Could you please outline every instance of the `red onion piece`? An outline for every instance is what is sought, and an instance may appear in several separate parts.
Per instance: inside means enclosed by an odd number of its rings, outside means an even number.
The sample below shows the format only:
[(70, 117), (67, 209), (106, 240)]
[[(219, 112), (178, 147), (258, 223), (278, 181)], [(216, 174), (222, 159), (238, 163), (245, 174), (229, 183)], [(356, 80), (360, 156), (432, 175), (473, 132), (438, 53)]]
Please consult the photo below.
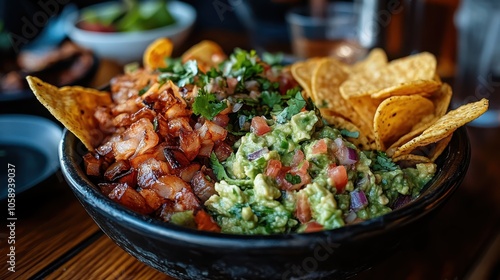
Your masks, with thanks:
[(263, 148), (258, 150), (254, 152), (247, 155), (247, 159), (251, 161), (255, 160), (262, 157), (269, 152), (268, 148), (266, 147)]
[(347, 147), (341, 138), (338, 138), (334, 140), (334, 142), (337, 147), (335, 151), (335, 155), (339, 161), (340, 164), (345, 165), (351, 165), (357, 162), (359, 158), (358, 157), (356, 150), (351, 148)]
[(393, 210), (398, 209), (402, 207), (408, 203), (411, 202), (412, 199), (411, 196), (407, 195), (399, 195), (394, 202), (392, 206)]
[(368, 204), (368, 202), (367, 198), (365, 194), (362, 190), (355, 190), (350, 193), (351, 199), (351, 203), (350, 208), (355, 211), (365, 208)]

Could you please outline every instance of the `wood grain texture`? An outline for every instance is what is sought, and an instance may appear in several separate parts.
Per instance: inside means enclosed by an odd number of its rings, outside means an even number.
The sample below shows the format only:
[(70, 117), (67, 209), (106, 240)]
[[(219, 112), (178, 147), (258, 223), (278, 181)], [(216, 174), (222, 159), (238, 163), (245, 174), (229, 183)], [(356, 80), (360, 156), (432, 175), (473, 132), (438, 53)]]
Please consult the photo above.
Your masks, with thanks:
[[(10, 273), (6, 267), (0, 271), (0, 279), (27, 279), (42, 270), (49, 264), (65, 254), (71, 249), (94, 233), (99, 229), (70, 191), (69, 187), (55, 175), (49, 181), (33, 190), (19, 196), (16, 201), (16, 207), (17, 211), (15, 251), (16, 255), (16, 273)], [(6, 257), (3, 247), (8, 242), (2, 237), (0, 241), (2, 245), (2, 260)]]
[(173, 279), (142, 263), (124, 251), (110, 240), (107, 236), (103, 236), (82, 251), (72, 259), (62, 265), (61, 267), (45, 278), (46, 280), (55, 279), (146, 279), (162, 279), (169, 280)]

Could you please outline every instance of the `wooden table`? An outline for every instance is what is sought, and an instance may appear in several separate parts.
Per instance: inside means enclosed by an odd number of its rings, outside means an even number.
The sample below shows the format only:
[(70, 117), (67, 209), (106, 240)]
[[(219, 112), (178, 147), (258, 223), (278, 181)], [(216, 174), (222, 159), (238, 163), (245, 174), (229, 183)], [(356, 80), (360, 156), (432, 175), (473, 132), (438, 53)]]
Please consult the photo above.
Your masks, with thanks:
[[(388, 259), (382, 260), (375, 266), (351, 279), (497, 279), (500, 275), (500, 159), (500, 128), (492, 129), (468, 128), (472, 149), (472, 157), (469, 170), (463, 183), (452, 197), (438, 212), (428, 227), (413, 241)], [(172, 279), (141, 263), (114, 244), (108, 237), (104, 235), (80, 205), (59, 172), (35, 188), (17, 197), (16, 214), (16, 273), (8, 272), (6, 264), (6, 253), (7, 236), (3, 222), (0, 242), (2, 249), (0, 279)], [(9, 112), (29, 113), (48, 116), (43, 107), (36, 103), (11, 107)], [(225, 35), (225, 49), (231, 49), (237, 41), (228, 41)], [(204, 37), (195, 37), (190, 40), (195, 41)], [(204, 38), (213, 38), (209, 35)], [(101, 69), (101, 74), (106, 72)]]

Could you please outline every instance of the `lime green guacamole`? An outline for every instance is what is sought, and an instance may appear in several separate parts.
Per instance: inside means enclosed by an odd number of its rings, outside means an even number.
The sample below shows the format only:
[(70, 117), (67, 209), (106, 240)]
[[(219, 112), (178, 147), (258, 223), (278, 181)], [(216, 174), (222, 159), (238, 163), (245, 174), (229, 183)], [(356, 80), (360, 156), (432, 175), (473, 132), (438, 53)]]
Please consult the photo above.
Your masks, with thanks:
[(271, 130), (260, 135), (252, 131), (241, 137), (234, 146), (235, 152), (225, 161), (220, 164), (226, 176), (215, 185), (216, 194), (206, 200), (205, 205), (225, 233), (250, 234), (268, 234), (310, 231), (312, 226), (322, 229), (333, 229), (382, 215), (391, 211), (402, 201), (416, 198), (423, 187), (434, 175), (436, 168), (434, 163), (419, 164), (411, 168), (401, 168), (390, 160), (383, 152), (371, 151), (361, 151), (346, 140), (338, 129), (328, 126), (318, 117), (315, 111), (304, 111), (294, 115), (289, 121), (282, 123), (266, 120)]

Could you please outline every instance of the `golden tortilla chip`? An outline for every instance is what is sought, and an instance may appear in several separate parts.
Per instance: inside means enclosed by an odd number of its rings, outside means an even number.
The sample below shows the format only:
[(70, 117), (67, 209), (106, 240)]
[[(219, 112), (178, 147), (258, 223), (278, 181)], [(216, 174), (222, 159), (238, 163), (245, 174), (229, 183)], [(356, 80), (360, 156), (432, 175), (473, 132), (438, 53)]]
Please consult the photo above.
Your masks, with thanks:
[(431, 92), (438, 88), (440, 83), (434, 79), (436, 71), (436, 58), (430, 53), (424, 52), (418, 54), (405, 57), (391, 61), (388, 65), (376, 71), (370, 71), (358, 73), (351, 76), (341, 85), (340, 90), (343, 97), (347, 99), (355, 97), (365, 96), (369, 95), (375, 98), (384, 98), (394, 95), (403, 95), (424, 92)]
[(426, 129), (422, 134), (403, 145), (394, 152), (394, 157), (398, 157), (400, 155), (407, 154), (419, 147), (425, 146), (439, 141), (451, 135), (455, 130), (473, 120), (477, 118), (485, 112), (487, 111), (489, 103), (487, 99), (482, 99), (478, 101), (461, 106), (454, 110), (450, 111)]
[(430, 98), (430, 100), (434, 103), (435, 109), (435, 116), (439, 118), (445, 115), (448, 109), (452, 96), (452, 89), (450, 85), (445, 83), (441, 85), (441, 86)]
[(411, 154), (406, 154), (408, 155), (402, 155), (392, 159), (395, 162), (399, 165), (403, 167), (413, 167), (421, 163), (431, 163), (432, 161), (428, 158), (424, 156)]
[(88, 150), (93, 150), (102, 140), (104, 136), (100, 129), (97, 121), (94, 117), (95, 109), (99, 106), (106, 106), (112, 102), (109, 93), (100, 91), (93, 89), (76, 86), (69, 86), (58, 88), (35, 77), (28, 76), (27, 80), (31, 89), (39, 101), (49, 110), (51, 114), (79, 139), (80, 139)]
[(431, 101), (418, 95), (411, 95), (409, 96), (394, 96), (384, 100), (378, 107), (374, 117), (374, 133), (378, 149), (384, 151), (404, 135), (410, 132), (414, 126), (420, 122), (426, 117), (434, 115), (434, 106)]
[(439, 157), (448, 145), (451, 140), (453, 135), (449, 135), (449, 136), (435, 143), (435, 146), (433, 150), (429, 155), (430, 160), (433, 162)]
[(414, 81), (411, 81), (391, 87), (385, 88), (375, 93), (371, 94), (371, 98), (387, 98), (391, 96), (396, 96), (418, 94), (424, 96), (430, 96), (432, 92), (438, 90), (441, 84), (437, 81), (433, 80), (418, 80)]
[(312, 98), (316, 106), (320, 108), (328, 108), (334, 111), (337, 115), (349, 120), (360, 118), (349, 103), (341, 97), (339, 90), (339, 86), (346, 80), (349, 75), (345, 65), (333, 58), (324, 58), (319, 61), (313, 73), (313, 76), (311, 84), (311, 88)]
[(377, 48), (371, 50), (367, 57), (360, 61), (359, 61), (350, 67), (350, 72), (353, 74), (365, 72), (377, 71), (382, 68), (386, 66), (388, 62), (387, 56), (383, 49)]
[(301, 61), (293, 64), (291, 67), (291, 73), (294, 78), (305, 91), (304, 98), (312, 97), (311, 91), (312, 83), (312, 79), (314, 71), (317, 66), (320, 59), (318, 58), (312, 58), (305, 61)]
[(392, 156), (397, 149), (398, 148), (412, 139), (419, 135), (427, 128), (437, 119), (436, 117), (432, 115), (427, 115), (429, 116), (424, 117), (420, 122), (413, 126), (410, 132), (404, 135), (395, 142), (388, 148), (387, 147), (386, 153), (387, 155), (392, 157)]

